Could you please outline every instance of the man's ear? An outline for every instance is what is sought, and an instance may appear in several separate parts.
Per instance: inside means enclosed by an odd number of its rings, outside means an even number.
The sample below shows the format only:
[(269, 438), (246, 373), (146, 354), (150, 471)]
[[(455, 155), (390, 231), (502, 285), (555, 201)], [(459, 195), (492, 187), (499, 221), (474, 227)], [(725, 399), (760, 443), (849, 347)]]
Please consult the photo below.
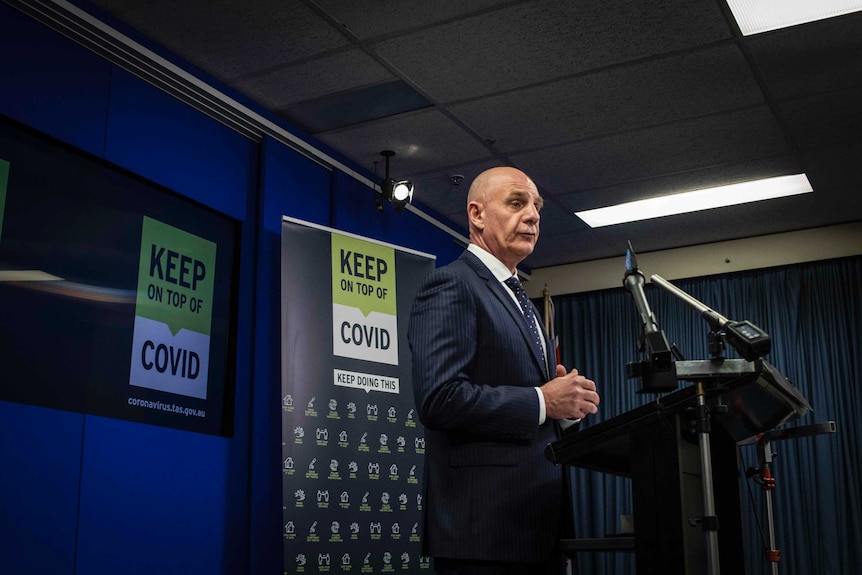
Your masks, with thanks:
[(483, 205), (477, 201), (468, 202), (467, 211), (469, 221), (471, 225), (480, 230), (484, 228), (484, 212)]

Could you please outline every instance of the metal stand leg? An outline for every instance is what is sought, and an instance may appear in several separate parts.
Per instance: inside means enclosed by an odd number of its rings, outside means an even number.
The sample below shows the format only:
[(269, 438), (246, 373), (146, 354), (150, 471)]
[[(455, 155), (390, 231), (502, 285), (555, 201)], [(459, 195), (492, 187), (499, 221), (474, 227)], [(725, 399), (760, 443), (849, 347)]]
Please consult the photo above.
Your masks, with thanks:
[(707, 575), (720, 575), (718, 535), (718, 520), (715, 511), (712, 470), (712, 461), (709, 437), (710, 429), (709, 414), (705, 402), (705, 396), (702, 382), (697, 382), (697, 423), (701, 462), (703, 490), (704, 516), (702, 522), (706, 539)]
[(828, 421), (823, 423), (769, 431), (756, 436), (759, 468), (747, 470), (747, 477), (755, 477), (755, 481), (760, 484), (765, 496), (766, 510), (766, 519), (768, 530), (768, 543), (769, 547), (765, 552), (766, 561), (770, 564), (771, 575), (778, 575), (778, 564), (781, 559), (781, 551), (776, 548), (776, 539), (774, 523), (774, 512), (772, 496), (776, 483), (769, 466), (773, 461), (775, 455), (771, 447), (771, 440), (793, 439), (836, 432), (837, 427), (835, 421)]
[(778, 564), (781, 559), (781, 551), (776, 548), (776, 540), (774, 522), (774, 512), (773, 507), (772, 492), (775, 486), (775, 481), (768, 464), (772, 462), (773, 455), (769, 441), (758, 442), (758, 448), (759, 452), (758, 456), (761, 465), (760, 472), (760, 483), (765, 495), (766, 513), (766, 520), (768, 531), (768, 548), (765, 552), (766, 561), (770, 564), (771, 575), (778, 575)]

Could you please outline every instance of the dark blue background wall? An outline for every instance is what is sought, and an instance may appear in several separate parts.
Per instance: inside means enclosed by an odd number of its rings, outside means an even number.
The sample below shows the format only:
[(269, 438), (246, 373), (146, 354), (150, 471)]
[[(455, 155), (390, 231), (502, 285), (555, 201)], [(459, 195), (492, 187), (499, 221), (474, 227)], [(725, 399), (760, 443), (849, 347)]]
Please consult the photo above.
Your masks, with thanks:
[(0, 401), (0, 569), (3, 573), (112, 574), (278, 573), (282, 570), (280, 445), (279, 256), (281, 216), (286, 215), (438, 255), (438, 264), (452, 260), (461, 251), (448, 235), (412, 213), (376, 212), (371, 190), (345, 174), (332, 171), (273, 140), (253, 142), (6, 5), (0, 3), (0, 116), (20, 122), (232, 217), (242, 223), (236, 356), (235, 424), (233, 437), (220, 437)]

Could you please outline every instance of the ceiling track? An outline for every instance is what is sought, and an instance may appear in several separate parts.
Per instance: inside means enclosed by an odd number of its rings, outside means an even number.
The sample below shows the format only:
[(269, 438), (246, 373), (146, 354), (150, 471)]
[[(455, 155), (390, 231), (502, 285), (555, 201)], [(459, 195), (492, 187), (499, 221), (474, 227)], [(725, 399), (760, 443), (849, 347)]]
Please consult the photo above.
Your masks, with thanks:
[(101, 56), (110, 62), (133, 74), (253, 141), (260, 142), (266, 135), (330, 169), (337, 169), (374, 188), (374, 182), (232, 98), (161, 56), (65, 0), (3, 0), (7, 4)]

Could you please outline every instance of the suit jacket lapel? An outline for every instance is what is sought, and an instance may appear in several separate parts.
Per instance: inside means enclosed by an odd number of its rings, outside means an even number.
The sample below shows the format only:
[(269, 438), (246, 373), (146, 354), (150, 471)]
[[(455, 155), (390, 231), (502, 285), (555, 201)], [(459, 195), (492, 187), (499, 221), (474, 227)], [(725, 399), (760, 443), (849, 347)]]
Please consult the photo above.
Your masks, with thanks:
[[(550, 376), (549, 365), (540, 355), (533, 344), (531, 335), (524, 319), (523, 313), (508, 292), (508, 288), (499, 282), (485, 265), (469, 251), (465, 251), (461, 256), (487, 285), (488, 291), (494, 295), (502, 306), (509, 314), (513, 322), (517, 325), (534, 360), (547, 380)], [(548, 338), (540, 321), (540, 332), (546, 343), (546, 356), (550, 351), (547, 345)], [(534, 312), (537, 318), (540, 317), (534, 305)]]

